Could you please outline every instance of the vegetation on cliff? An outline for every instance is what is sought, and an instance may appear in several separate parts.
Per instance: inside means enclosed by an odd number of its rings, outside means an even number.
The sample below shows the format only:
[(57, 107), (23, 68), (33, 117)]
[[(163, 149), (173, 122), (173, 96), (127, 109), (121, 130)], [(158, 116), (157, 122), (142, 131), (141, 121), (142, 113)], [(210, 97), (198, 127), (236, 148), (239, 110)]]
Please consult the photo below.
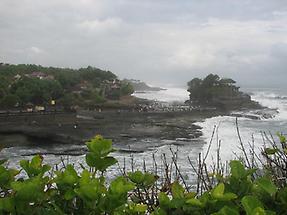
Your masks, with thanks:
[(116, 75), (114, 73), (89, 66), (87, 68), (73, 69), (64, 68), (44, 67), (37, 65), (17, 65), (3, 64), (0, 64), (0, 107), (4, 108), (21, 107), (26, 107), (28, 104), (45, 106), (50, 105), (52, 100), (57, 104), (65, 107), (80, 106), (91, 108), (100, 103), (102, 103), (109, 99), (118, 100), (121, 96), (133, 94), (133, 87), (127, 82), (118, 80)]
[(204, 106), (212, 106), (228, 110), (231, 110), (243, 108), (258, 108), (259, 104), (251, 100), (250, 96), (240, 91), (238, 86), (235, 85), (235, 81), (229, 78), (220, 78), (218, 75), (210, 74), (203, 79), (195, 78), (187, 83), (190, 100), (192, 103)]
[[(73, 165), (64, 163), (61, 169), (57, 166), (53, 168), (47, 164), (43, 164), (43, 158), (39, 155), (33, 157), (31, 161), (25, 160), (20, 161), (21, 170), (7, 168), (4, 161), (0, 161), (0, 214), (132, 214), (148, 214), (159, 215), (176, 214), (180, 215), (189, 214), (210, 214), (223, 215), (230, 214), (234, 215), (245, 214), (250, 215), (257, 214), (261, 215), (270, 214), (287, 214), (287, 208), (287, 178), (286, 166), (287, 160), (286, 141), (285, 137), (279, 135), (281, 144), (274, 144), (269, 148), (265, 148), (261, 154), (265, 157), (260, 161), (263, 166), (256, 166), (255, 160), (248, 160), (242, 161), (234, 160), (230, 162), (230, 173), (225, 173), (225, 167), (217, 163), (212, 170), (208, 171), (205, 162), (205, 158), (198, 163), (198, 170), (194, 167), (198, 180), (197, 187), (192, 189), (184, 180), (176, 161), (177, 156), (172, 152), (173, 163), (169, 164), (165, 162), (164, 171), (162, 172), (163, 178), (159, 178), (156, 173), (136, 171), (126, 173), (113, 179), (108, 183), (105, 173), (108, 168), (117, 163), (116, 159), (109, 154), (114, 151), (111, 141), (98, 136), (87, 142), (88, 152), (85, 157), (87, 165), (83, 165), (80, 174), (76, 171)], [(176, 177), (172, 178), (171, 168), (176, 169)], [(19, 177), (20, 171), (25, 172), (25, 176)]]

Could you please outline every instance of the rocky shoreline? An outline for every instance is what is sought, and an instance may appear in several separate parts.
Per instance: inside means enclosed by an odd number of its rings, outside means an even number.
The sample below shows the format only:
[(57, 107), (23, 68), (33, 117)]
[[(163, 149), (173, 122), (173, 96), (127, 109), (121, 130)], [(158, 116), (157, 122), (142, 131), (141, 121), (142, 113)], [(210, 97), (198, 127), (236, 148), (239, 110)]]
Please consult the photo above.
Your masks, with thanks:
[[(46, 149), (44, 154), (65, 155), (80, 155), (85, 153), (84, 143), (95, 135), (100, 134), (107, 138), (112, 139), (116, 148), (124, 152), (141, 152), (146, 149), (148, 145), (145, 141), (151, 139), (155, 142), (160, 142), (164, 140), (172, 141), (175, 145), (181, 142), (196, 142), (202, 134), (201, 129), (195, 122), (202, 121), (207, 118), (222, 115), (228, 115), (236, 117), (244, 117), (257, 120), (261, 118), (272, 117), (276, 112), (270, 110), (267, 112), (262, 109), (254, 112), (254, 114), (250, 111), (233, 112), (221, 111), (215, 108), (203, 108), (177, 104), (173, 105), (169, 105), (162, 103), (143, 100), (141, 103), (136, 105), (135, 109), (133, 105), (123, 108), (108, 108), (91, 111), (64, 112), (56, 114), (45, 114), (17, 115), (10, 116), (0, 115), (0, 143), (2, 148), (19, 147), (52, 147), (53, 150)], [(64, 149), (57, 146), (65, 145)], [(129, 147), (130, 143), (133, 147)]]
[[(200, 127), (195, 125), (194, 122), (220, 114), (213, 111), (194, 110), (192, 111), (164, 112), (127, 112), (109, 111), (105, 112), (83, 111), (76, 113), (66, 113), (55, 115), (40, 115), (25, 117), (21, 116), (17, 116), (2, 118), (0, 124), (0, 136), (2, 136), (2, 147), (8, 147), (28, 145), (34, 145), (34, 146), (54, 144), (82, 144), (96, 134), (100, 134), (111, 139), (116, 143), (122, 144), (130, 140), (150, 138), (159, 139), (175, 140), (179, 138), (183, 138), (190, 139), (199, 137), (201, 134)], [(8, 137), (18, 135), (23, 137), (21, 141), (11, 142), (11, 140), (5, 141)]]

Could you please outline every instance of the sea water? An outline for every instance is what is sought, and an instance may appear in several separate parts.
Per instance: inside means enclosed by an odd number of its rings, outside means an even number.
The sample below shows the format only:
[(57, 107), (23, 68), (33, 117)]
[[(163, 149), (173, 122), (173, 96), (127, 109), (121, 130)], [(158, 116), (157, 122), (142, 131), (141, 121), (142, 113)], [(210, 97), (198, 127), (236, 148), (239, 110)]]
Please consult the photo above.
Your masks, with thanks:
[[(287, 90), (278, 88), (247, 88), (242, 90), (252, 95), (251, 98), (259, 103), (263, 106), (273, 110), (274, 116), (271, 118), (266, 119), (258, 114), (259, 119), (252, 119), (245, 117), (241, 117), (237, 118), (237, 125), (236, 122), (236, 117), (228, 116), (220, 116), (208, 118), (202, 122), (195, 123), (200, 126), (201, 126), (203, 135), (199, 138), (204, 142), (201, 152), (203, 156), (208, 152), (207, 161), (208, 164), (213, 164), (217, 158), (217, 151), (220, 147), (219, 153), (220, 153), (221, 162), (225, 162), (242, 156), (241, 142), (248, 154), (255, 152), (259, 155), (264, 144), (268, 144), (267, 138), (278, 140), (277, 133), (283, 134), (287, 134)], [(188, 99), (188, 93), (186, 89), (170, 88), (166, 91), (159, 91), (155, 93), (149, 93), (142, 95), (137, 93), (137, 96), (143, 97), (149, 99), (154, 99), (158, 101), (166, 101), (171, 102), (175, 101), (179, 102), (183, 102)], [(254, 112), (250, 112), (250, 115), (254, 115)], [(192, 144), (189, 148), (193, 148)], [(195, 157), (193, 153), (192, 157)]]
[[(267, 119), (263, 118), (259, 120), (241, 117), (238, 118), (238, 128), (236, 125), (236, 118), (229, 116), (220, 116), (208, 118), (202, 122), (195, 123), (202, 127), (202, 136), (198, 138), (185, 141), (177, 140), (166, 140), (152, 139), (136, 140), (135, 144), (140, 144), (146, 146), (145, 151), (138, 153), (131, 152), (129, 153), (118, 151), (113, 154), (119, 161), (119, 165), (109, 169), (110, 175), (116, 175), (120, 174), (124, 167), (128, 172), (131, 168), (142, 170), (143, 166), (146, 166), (147, 170), (154, 170), (156, 162), (158, 170), (158, 175), (163, 174), (160, 170), (163, 166), (163, 155), (171, 165), (172, 161), (172, 153), (177, 152), (177, 159), (178, 165), (186, 179), (193, 183), (196, 178), (190, 163), (195, 166), (200, 152), (204, 157), (208, 150), (207, 164), (212, 164), (216, 159), (216, 155), (218, 147), (218, 143), (220, 143), (220, 153), (221, 161), (224, 162), (238, 157), (242, 155), (238, 133), (239, 130), (240, 137), (245, 148), (249, 153), (250, 149), (250, 145), (254, 145), (255, 152), (260, 154), (260, 151), (264, 143), (264, 132), (271, 135), (276, 139), (276, 133), (279, 132), (285, 134), (287, 131), (287, 91), (280, 89), (245, 89), (244, 91), (252, 94), (252, 99), (269, 108), (276, 109), (278, 113), (272, 118)], [(186, 89), (176, 88), (169, 88), (166, 90), (153, 92), (137, 93), (135, 95), (142, 98), (172, 103), (175, 102), (183, 102), (188, 99), (188, 93)], [(40, 153), (48, 149), (41, 148), (17, 147), (13, 148), (5, 149), (1, 152), (3, 156), (9, 157), (9, 166), (16, 166), (20, 159), (29, 159), (32, 157), (24, 155), (35, 152)], [(64, 160), (74, 164), (76, 168), (81, 169), (78, 163), (84, 163), (85, 155), (79, 156), (64, 156)], [(46, 162), (52, 164), (57, 164), (61, 163), (60, 156), (51, 154), (44, 156)], [(211, 144), (209, 150), (209, 142)], [(68, 147), (64, 144), (63, 147)], [(212, 139), (212, 132), (214, 135)]]
[(167, 102), (171, 103), (176, 102), (183, 102), (189, 99), (189, 94), (186, 89), (182, 88), (166, 88), (165, 90), (155, 91), (136, 92), (133, 95), (140, 98), (158, 101), (163, 102)]
[(268, 138), (270, 139), (274, 138), (275, 141), (278, 141), (277, 133), (284, 134), (287, 132), (287, 93), (285, 90), (277, 89), (250, 89), (247, 91), (251, 92), (252, 99), (258, 102), (262, 105), (269, 108), (276, 109), (278, 113), (272, 118), (256, 120), (242, 117), (243, 118), (238, 118), (238, 122), (237, 126), (235, 117), (225, 116), (214, 117), (207, 119), (204, 122), (196, 123), (202, 127), (203, 137), (207, 143), (203, 146), (203, 150), (205, 153), (208, 149), (214, 127), (216, 126), (215, 134), (213, 138), (210, 150), (209, 162), (212, 162), (216, 160), (216, 152), (218, 148), (218, 144), (220, 141), (220, 156), (223, 162), (242, 156), (241, 141), (248, 155), (255, 152), (259, 156), (264, 144), (269, 144)]

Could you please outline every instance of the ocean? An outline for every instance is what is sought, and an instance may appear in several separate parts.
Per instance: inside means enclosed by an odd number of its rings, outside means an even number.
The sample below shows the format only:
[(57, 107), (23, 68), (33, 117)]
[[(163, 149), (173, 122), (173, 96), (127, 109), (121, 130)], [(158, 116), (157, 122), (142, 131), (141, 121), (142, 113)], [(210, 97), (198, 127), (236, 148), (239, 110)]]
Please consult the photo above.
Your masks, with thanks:
[[(140, 144), (146, 147), (144, 151), (135, 153), (131, 152), (130, 153), (118, 151), (112, 154), (119, 160), (119, 164), (109, 169), (109, 175), (119, 175), (123, 169), (129, 170), (134, 169), (138, 169), (142, 170), (144, 165), (147, 170), (153, 171), (158, 167), (158, 174), (164, 174), (160, 170), (163, 165), (163, 157), (165, 157), (168, 164), (172, 163), (172, 153), (177, 153), (177, 163), (185, 178), (192, 183), (196, 178), (195, 174), (190, 164), (196, 165), (199, 152), (204, 156), (208, 150), (214, 128), (216, 128), (208, 156), (206, 161), (208, 165), (212, 165), (216, 157), (219, 141), (220, 143), (220, 153), (221, 161), (225, 162), (241, 156), (240, 144), (237, 132), (236, 123), (236, 118), (232, 116), (217, 116), (195, 123), (202, 127), (202, 136), (198, 138), (188, 140), (186, 139), (182, 140), (146, 139), (138, 141), (132, 144)], [(276, 132), (286, 134), (287, 130), (287, 91), (280, 89), (271, 89), (263, 88), (261, 89), (244, 89), (244, 91), (250, 93), (253, 100), (257, 101), (262, 105), (271, 109), (271, 112), (275, 116), (272, 118), (265, 118), (255, 112), (243, 113), (249, 115), (254, 115), (258, 114), (259, 119), (254, 119), (243, 117), (238, 117), (238, 127), (242, 141), (247, 151), (250, 151), (250, 145), (254, 144), (255, 151), (259, 154), (264, 142), (264, 133), (271, 135), (276, 139)], [(188, 93), (186, 89), (178, 88), (168, 88), (167, 90), (142, 93), (134, 93), (137, 97), (169, 103), (176, 103), (183, 102), (188, 99)], [(18, 166), (19, 160), (32, 158), (24, 155), (36, 152), (47, 151), (47, 148), (35, 147), (31, 148), (27, 147), (10, 147), (12, 148), (3, 149), (0, 156), (9, 157), (8, 166)], [(72, 163), (80, 170), (80, 163), (84, 163), (85, 155), (79, 156), (64, 156), (63, 159), (67, 162)], [(43, 156), (46, 163), (55, 164), (61, 163), (60, 157), (51, 154)], [(57, 146), (59, 151), (63, 147), (74, 147), (64, 145)], [(266, 110), (269, 114), (270, 111)]]
[[(287, 132), (287, 92), (281, 89), (268, 89), (265, 88), (261, 89), (246, 89), (245, 91), (250, 93), (252, 99), (264, 106), (274, 110), (274, 117), (265, 119), (262, 116), (260, 120), (251, 119), (243, 117), (238, 118), (238, 127), (241, 139), (248, 153), (250, 150), (250, 145), (254, 146), (255, 153), (260, 154), (262, 148), (264, 144), (268, 144), (265, 134), (267, 135), (267, 138), (273, 138), (278, 141), (277, 133), (284, 134)], [(242, 152), (239, 146), (240, 144), (237, 130), (235, 117), (225, 116), (220, 116), (207, 119), (204, 122), (198, 123), (202, 128), (204, 138), (206, 142), (210, 141), (211, 135), (215, 125), (217, 126), (214, 144), (212, 144), (210, 152), (209, 161), (213, 160), (217, 149), (217, 142), (220, 141), (221, 145), (220, 154), (223, 162), (242, 156)], [(203, 151), (205, 152), (209, 146), (205, 143)], [(250, 114), (254, 114), (252, 111)]]
[[(263, 106), (268, 108), (271, 110), (265, 110), (258, 113), (253, 111), (249, 112), (244, 112), (245, 115), (250, 116), (257, 116), (261, 120), (244, 117), (238, 117), (238, 126), (240, 137), (248, 153), (250, 150), (250, 146), (254, 147), (254, 151), (259, 154), (260, 154), (263, 145), (268, 143), (265, 134), (270, 138), (278, 140), (277, 133), (283, 134), (287, 133), (287, 89), (271, 88), (247, 88), (242, 90), (251, 95), (252, 100), (259, 102)], [(206, 161), (208, 164), (212, 165), (216, 159), (216, 155), (218, 148), (218, 143), (220, 143), (220, 156), (223, 163), (232, 159), (235, 159), (242, 156), (242, 151), (239, 146), (240, 146), (236, 123), (236, 117), (230, 116), (219, 116), (215, 117), (209, 118), (204, 121), (196, 123), (197, 125), (201, 126), (203, 135), (200, 138), (204, 144), (200, 152), (205, 155), (208, 150), (210, 141), (211, 142), (211, 146), (209, 150), (209, 154)], [(143, 95), (136, 94), (136, 96), (149, 99), (155, 99), (159, 101), (172, 102), (183, 102), (188, 99), (188, 93), (185, 89), (177, 88), (170, 88), (166, 91), (150, 92)], [(274, 117), (265, 119), (261, 114), (265, 112), (269, 114), (270, 112)], [(187, 151), (192, 151), (192, 144)], [(191, 157), (194, 158), (196, 154), (192, 153)], [(186, 153), (182, 153), (182, 156), (186, 156)], [(213, 131), (215, 131), (213, 138), (212, 137)], [(183, 165), (187, 166), (188, 164)]]

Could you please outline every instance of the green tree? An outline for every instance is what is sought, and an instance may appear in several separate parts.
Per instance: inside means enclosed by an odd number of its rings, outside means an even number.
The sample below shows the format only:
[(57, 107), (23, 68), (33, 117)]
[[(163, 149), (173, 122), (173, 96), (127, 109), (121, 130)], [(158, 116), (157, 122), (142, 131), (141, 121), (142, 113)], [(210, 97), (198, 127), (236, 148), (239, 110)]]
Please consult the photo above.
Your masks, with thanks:
[(16, 106), (16, 104), (17, 106), (20, 100), (18, 96), (17, 95), (9, 94), (5, 96), (1, 101), (1, 106), (8, 108), (12, 108)]
[(43, 104), (47, 103), (52, 99), (57, 99), (63, 94), (63, 90), (59, 82), (52, 80), (42, 80), (35, 78), (23, 78), (23, 79), (19, 81), (12, 85), (11, 90), (11, 92), (20, 98), (21, 104), (24, 104), (28, 102), (32, 102), (34, 104)]
[[(86, 103), (97, 104), (105, 101), (105, 86), (110, 87), (110, 83), (118, 77), (110, 71), (106, 71), (90, 66), (86, 68), (75, 69), (65, 68), (43, 67), (39, 65), (29, 64), (21, 64), (17, 65), (1, 63), (0, 66), (0, 98), (2, 101), (6, 101), (6, 96), (11, 94), (19, 99), (19, 104), (22, 106), (30, 102), (36, 105), (44, 105), (50, 103), (51, 99), (61, 101), (66, 104), (72, 102), (66, 102), (73, 99), (72, 104), (77, 104), (80, 106), (88, 104)], [(121, 88), (122, 89), (111, 92), (111, 97), (117, 99), (122, 95), (128, 95), (132, 93), (132, 88), (128, 85), (122, 83)], [(43, 74), (43, 78), (34, 77), (33, 72), (35, 72)], [(72, 96), (64, 97), (66, 95), (76, 93)], [(10, 95), (7, 100), (10, 101)], [(0, 104), (4, 105), (3, 102)]]
[(210, 74), (204, 78), (202, 82), (202, 85), (207, 88), (214, 87), (212, 86), (216, 86), (218, 85), (220, 81), (220, 77), (218, 75)]
[(214, 74), (210, 74), (203, 79), (195, 78), (193, 79), (187, 83), (188, 87), (188, 90), (187, 90), (190, 94), (190, 100), (193, 102), (201, 104), (209, 104), (213, 103), (217, 98), (217, 100), (221, 97), (230, 97), (235, 96), (240, 94), (238, 90), (240, 88), (233, 85), (236, 83), (233, 79), (227, 78), (220, 78), (218, 75)]
[(122, 95), (131, 95), (134, 91), (133, 87), (130, 83), (123, 81), (121, 84), (120, 88), (121, 94)]
[(7, 95), (9, 90), (9, 86), (7, 78), (5, 76), (1, 75), (0, 78), (0, 98), (2, 98)]

